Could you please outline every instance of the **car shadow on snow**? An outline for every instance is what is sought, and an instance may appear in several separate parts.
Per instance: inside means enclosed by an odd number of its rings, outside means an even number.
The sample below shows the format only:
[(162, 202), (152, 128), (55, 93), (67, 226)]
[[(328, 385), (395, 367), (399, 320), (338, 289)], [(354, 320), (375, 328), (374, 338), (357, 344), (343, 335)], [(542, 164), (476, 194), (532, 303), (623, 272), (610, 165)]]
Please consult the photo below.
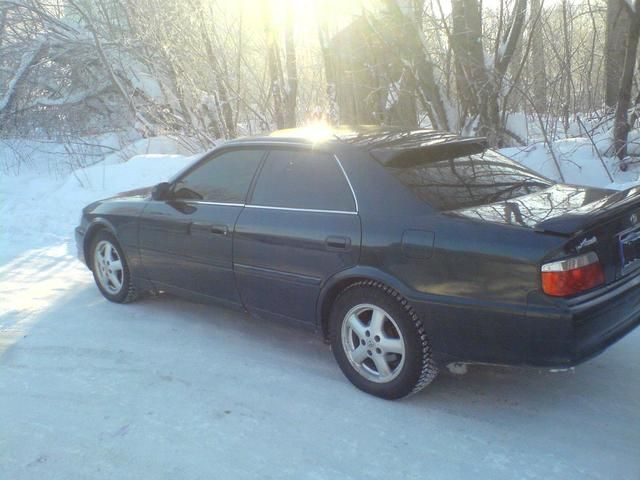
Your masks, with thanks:
[[(188, 353), (191, 357), (181, 358), (182, 363), (223, 361), (231, 364), (266, 365), (273, 369), (282, 368), (282, 381), (306, 382), (310, 392), (328, 382), (345, 384), (334, 392), (362, 399), (363, 394), (350, 386), (335, 364), (329, 348), (318, 335), (303, 328), (259, 319), (242, 312), (216, 306), (189, 302), (164, 294), (157, 297), (145, 296), (137, 302), (126, 305), (113, 304), (103, 299), (93, 285), (81, 285), (49, 310), (38, 314), (53, 320), (33, 322), (31, 336), (40, 337), (39, 343), (52, 343), (45, 336), (54, 329), (68, 329), (58, 334), (63, 340), (68, 335), (77, 335), (80, 344), (89, 342), (87, 348), (98, 349), (102, 342), (105, 351), (120, 348), (119, 356), (134, 354), (136, 342), (144, 342), (146, 349), (162, 352), (163, 358), (179, 358)], [(574, 369), (552, 373), (546, 369), (469, 365), (465, 374), (454, 374), (444, 367), (434, 382), (421, 392), (402, 401), (404, 408), (430, 410), (489, 416), (498, 408), (518, 414), (560, 410), (570, 412), (582, 405), (589, 405), (589, 410), (608, 409), (626, 399), (637, 399), (637, 381), (628, 381), (640, 377), (638, 350), (640, 331), (635, 331), (598, 357)], [(155, 368), (150, 357), (150, 368)]]
[[(617, 391), (616, 396), (633, 396), (637, 390), (628, 379), (633, 370), (639, 374), (637, 347), (640, 343), (640, 331), (631, 334), (598, 357), (575, 368), (558, 371), (527, 367), (507, 367), (487, 365), (468, 365), (464, 374), (456, 374), (442, 367), (436, 380), (424, 390), (404, 401), (409, 405), (429, 407), (442, 402), (452, 408), (484, 403), (509, 407), (529, 407), (536, 409), (564, 404), (569, 407), (586, 398), (592, 403), (605, 405), (611, 402), (611, 391)], [(258, 347), (266, 356), (273, 354), (286, 356), (288, 362), (308, 371), (307, 380), (313, 384), (315, 374), (324, 377), (335, 377), (346, 382), (334, 361), (329, 348), (318, 335), (301, 327), (258, 319), (245, 313), (215, 306), (187, 302), (165, 294), (155, 298), (144, 298), (139, 307), (153, 310), (155, 315), (173, 316), (185, 325), (199, 325), (205, 334), (214, 339), (240, 337), (248, 348)]]
[(447, 410), (473, 411), (477, 414), (490, 416), (495, 408), (521, 413), (526, 412), (531, 414), (557, 412), (578, 418), (587, 410), (591, 412), (592, 418), (602, 418), (602, 413), (617, 408), (630, 415), (630, 421), (640, 421), (637, 380), (640, 376), (639, 360), (640, 330), (631, 333), (597, 357), (574, 368), (559, 370), (528, 367), (508, 367), (488, 365), (467, 365), (465, 374), (457, 374), (443, 368), (434, 382), (422, 392), (405, 401), (415, 406), (441, 406)]

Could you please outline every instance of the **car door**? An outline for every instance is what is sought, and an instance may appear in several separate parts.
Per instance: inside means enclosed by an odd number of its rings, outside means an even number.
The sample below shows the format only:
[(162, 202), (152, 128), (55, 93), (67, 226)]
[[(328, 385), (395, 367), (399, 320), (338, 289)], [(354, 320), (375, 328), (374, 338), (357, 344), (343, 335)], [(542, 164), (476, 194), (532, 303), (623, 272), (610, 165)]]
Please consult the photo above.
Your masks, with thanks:
[(264, 154), (264, 150), (243, 148), (215, 153), (187, 171), (173, 183), (167, 201), (150, 201), (141, 215), (138, 238), (141, 262), (149, 278), (158, 288), (183, 293), (190, 292), (236, 304), (241, 303), (235, 284), (232, 267), (232, 249), (234, 225), (243, 208), (249, 187)]
[(265, 317), (272, 316), (311, 322), (315, 321), (315, 307), (321, 285), (332, 275), (357, 263), (360, 249), (361, 229), (355, 196), (337, 158), (328, 153), (292, 148), (270, 150), (256, 181), (250, 200), (236, 222), (234, 237), (234, 266), (238, 287), (245, 307), (254, 314)]

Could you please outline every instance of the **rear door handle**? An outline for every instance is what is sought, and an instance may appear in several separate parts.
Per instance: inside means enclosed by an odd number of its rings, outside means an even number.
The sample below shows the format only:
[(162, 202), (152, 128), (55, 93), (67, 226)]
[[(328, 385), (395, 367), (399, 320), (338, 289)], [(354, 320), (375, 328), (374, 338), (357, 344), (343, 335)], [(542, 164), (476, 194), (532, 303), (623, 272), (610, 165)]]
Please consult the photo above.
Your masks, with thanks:
[(328, 250), (348, 250), (351, 245), (351, 240), (349, 237), (337, 236), (329, 236), (324, 240)]

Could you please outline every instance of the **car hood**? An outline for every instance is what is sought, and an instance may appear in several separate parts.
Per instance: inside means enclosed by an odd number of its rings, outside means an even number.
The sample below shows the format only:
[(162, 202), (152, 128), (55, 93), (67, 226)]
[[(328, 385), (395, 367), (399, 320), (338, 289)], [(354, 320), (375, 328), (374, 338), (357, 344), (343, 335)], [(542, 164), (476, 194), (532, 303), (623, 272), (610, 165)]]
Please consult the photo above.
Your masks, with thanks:
[(92, 212), (101, 206), (106, 206), (115, 203), (121, 204), (123, 202), (127, 203), (130, 199), (134, 203), (140, 203), (150, 197), (153, 187), (145, 187), (118, 193), (110, 197), (98, 200), (91, 203), (84, 207), (83, 212), (86, 213)]
[(125, 199), (131, 197), (145, 197), (150, 195), (153, 188), (153, 186), (147, 186), (149, 187), (144, 187), (126, 191), (118, 193), (109, 199)]
[(495, 223), (528, 227), (540, 231), (568, 235), (584, 229), (630, 206), (637, 206), (640, 202), (640, 188), (633, 188), (623, 191), (559, 184), (532, 194), (504, 201), (446, 212), (451, 215), (482, 220)]

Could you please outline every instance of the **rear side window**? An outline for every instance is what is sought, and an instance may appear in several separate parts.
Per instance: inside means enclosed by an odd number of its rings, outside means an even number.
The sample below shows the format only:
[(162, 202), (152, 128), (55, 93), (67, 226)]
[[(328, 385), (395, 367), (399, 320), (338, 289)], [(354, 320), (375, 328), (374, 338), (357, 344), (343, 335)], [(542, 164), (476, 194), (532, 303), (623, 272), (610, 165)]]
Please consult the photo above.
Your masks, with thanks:
[(186, 199), (225, 203), (244, 203), (252, 179), (265, 151), (249, 149), (246, 150), (235, 150), (223, 153), (208, 160), (180, 179), (174, 187), (174, 197), (178, 199)]
[(420, 198), (434, 208), (441, 211), (452, 210), (477, 206), (511, 199), (548, 188), (553, 185), (551, 181), (532, 172), (497, 152), (488, 150), (482, 153), (450, 159), (422, 163), (418, 165), (404, 168), (385, 167)]
[(353, 196), (345, 177), (333, 156), (325, 153), (300, 150), (274, 150), (269, 153), (258, 179), (253, 193), (252, 204), (260, 206), (354, 212), (355, 208)]

